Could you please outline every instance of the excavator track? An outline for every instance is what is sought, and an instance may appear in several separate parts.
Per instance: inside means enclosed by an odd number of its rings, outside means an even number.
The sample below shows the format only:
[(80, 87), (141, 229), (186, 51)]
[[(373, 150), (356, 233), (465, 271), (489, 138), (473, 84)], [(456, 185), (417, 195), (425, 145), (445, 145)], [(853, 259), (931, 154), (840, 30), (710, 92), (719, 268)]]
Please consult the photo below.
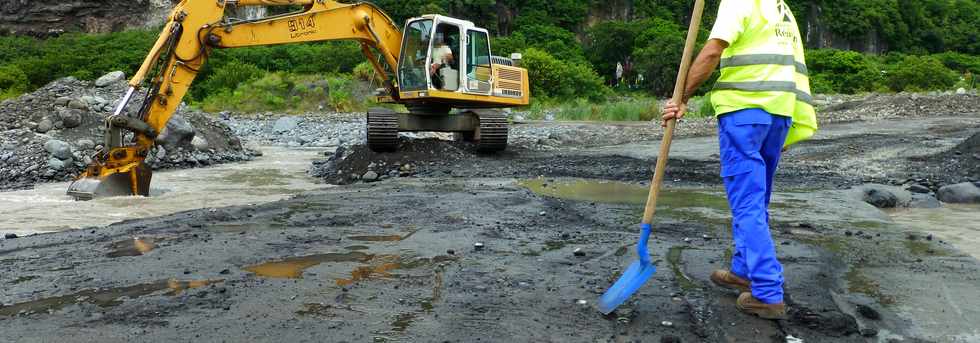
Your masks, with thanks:
[(473, 112), (479, 117), (479, 124), (474, 133), (473, 137), (477, 142), (477, 150), (483, 152), (493, 152), (502, 151), (506, 149), (508, 143), (509, 123), (507, 117), (502, 111), (490, 110), (478, 110)]
[(398, 145), (398, 134), (399, 126), (397, 113), (391, 110), (382, 108), (373, 108), (368, 110), (367, 115), (367, 142), (370, 149), (376, 152), (392, 152), (396, 150)]

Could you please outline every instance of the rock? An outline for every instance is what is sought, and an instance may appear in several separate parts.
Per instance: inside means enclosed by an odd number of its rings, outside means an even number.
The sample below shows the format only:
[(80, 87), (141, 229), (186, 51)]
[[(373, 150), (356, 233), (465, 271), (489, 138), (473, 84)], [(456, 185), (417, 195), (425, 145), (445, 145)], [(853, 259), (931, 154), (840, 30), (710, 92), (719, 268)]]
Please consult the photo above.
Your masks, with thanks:
[(373, 171), (368, 171), (361, 176), (361, 179), (366, 182), (371, 182), (376, 181), (379, 177), (378, 173), (377, 173)]
[(70, 100), (67, 106), (72, 109), (83, 110), (87, 110), (88, 108), (88, 104), (84, 101), (81, 99), (74, 99)]
[(928, 194), (932, 192), (932, 190), (925, 186), (917, 184), (912, 184), (906, 189), (909, 191), (913, 193)]
[(956, 94), (958, 95), (962, 95), (966, 94), (966, 89), (961, 87), (956, 90)]
[(662, 326), (667, 327), (672, 327), (673, 325), (673, 323), (669, 321), (662, 321), (661, 324)]
[(586, 255), (585, 250), (584, 252), (581, 248), (577, 248), (573, 250), (573, 255), (578, 257), (582, 257)]
[(939, 189), (937, 193), (939, 200), (948, 203), (980, 203), (980, 187), (972, 183), (966, 182), (957, 184), (945, 186)]
[(80, 150), (89, 150), (94, 149), (95, 145), (95, 144), (92, 140), (86, 139), (81, 139), (76, 142), (76, 144)]
[(39, 133), (46, 133), (53, 129), (53, 124), (51, 120), (47, 118), (43, 118), (38, 124), (35, 130)]
[(891, 208), (907, 206), (911, 201), (911, 193), (898, 187), (875, 184), (867, 184), (856, 188), (860, 195), (861, 200), (879, 208)]
[(912, 208), (941, 208), (941, 202), (934, 197), (928, 194), (921, 194), (917, 193), (912, 195), (912, 200), (908, 206)]
[(157, 143), (164, 146), (168, 150), (173, 150), (182, 145), (187, 145), (191, 143), (195, 135), (195, 130), (185, 118), (178, 114), (174, 114), (170, 119), (164, 129), (156, 139)]
[(72, 156), (71, 146), (67, 143), (60, 140), (56, 140), (52, 139), (52, 140), (47, 141), (44, 145), (45, 150), (55, 157), (59, 159), (64, 160), (71, 158)]
[(276, 133), (281, 133), (289, 131), (294, 130), (298, 127), (300, 122), (303, 119), (299, 117), (282, 117), (277, 119), (273, 127), (273, 131)]
[(64, 128), (74, 128), (79, 126), (82, 122), (82, 118), (81, 114), (77, 111), (73, 110), (63, 110), (58, 113)]
[(478, 251), (483, 250), (485, 247), (484, 243), (478, 242), (476, 243), (474, 243), (474, 249)]
[(860, 330), (860, 334), (865, 337), (874, 337), (878, 335), (878, 330), (875, 328), (869, 327), (865, 327)]
[(58, 171), (64, 169), (65, 163), (61, 160), (51, 157), (47, 162), (49, 170), (50, 169)]
[(203, 137), (195, 135), (191, 142), (191, 144), (196, 150), (201, 151), (205, 151), (209, 148), (209, 144), (207, 140)]
[(18, 238), (18, 235), (12, 233), (8, 233), (4, 235), (5, 240), (6, 239), (14, 239)]
[(868, 306), (864, 305), (857, 305), (856, 308), (858, 313), (862, 316), (868, 319), (877, 320), (881, 319), (880, 313), (876, 310)]
[(95, 82), (95, 87), (104, 87), (114, 83), (120, 82), (120, 81), (124, 80), (125, 76), (124, 72), (120, 71), (113, 71), (102, 76), (98, 78)]
[(68, 105), (71, 100), (71, 98), (69, 97), (60, 97), (55, 100), (55, 105), (65, 107)]

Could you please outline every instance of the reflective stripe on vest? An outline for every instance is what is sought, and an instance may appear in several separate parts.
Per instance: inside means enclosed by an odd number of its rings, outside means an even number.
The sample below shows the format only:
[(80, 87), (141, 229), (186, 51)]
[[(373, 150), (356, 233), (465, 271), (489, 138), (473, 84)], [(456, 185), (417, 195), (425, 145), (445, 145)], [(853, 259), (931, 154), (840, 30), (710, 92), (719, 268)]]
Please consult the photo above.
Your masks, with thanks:
[(720, 68), (747, 66), (750, 65), (774, 65), (795, 66), (797, 72), (808, 76), (808, 70), (805, 64), (797, 62), (793, 55), (769, 54), (753, 54), (751, 55), (738, 55), (720, 59)]
[(777, 91), (794, 93), (799, 101), (813, 106), (813, 99), (811, 95), (797, 88), (795, 81), (748, 81), (746, 82), (718, 82), (713, 86), (714, 90), (721, 90), (760, 91)]

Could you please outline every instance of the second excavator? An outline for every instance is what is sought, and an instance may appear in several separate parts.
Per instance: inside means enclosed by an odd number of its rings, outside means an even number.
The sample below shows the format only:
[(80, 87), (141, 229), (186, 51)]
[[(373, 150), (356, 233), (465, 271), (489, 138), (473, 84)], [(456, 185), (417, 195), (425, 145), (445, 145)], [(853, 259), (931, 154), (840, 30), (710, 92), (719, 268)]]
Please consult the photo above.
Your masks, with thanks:
[[(403, 104), (408, 110), (408, 114), (380, 108), (367, 111), (366, 129), (367, 143), (372, 150), (384, 152), (397, 149), (399, 131), (435, 131), (456, 133), (459, 138), (475, 142), (478, 150), (491, 152), (506, 149), (509, 121), (500, 109), (528, 105), (530, 96), (528, 73), (511, 59), (491, 55), (489, 31), (475, 26), (472, 22), (440, 15), (425, 15), (407, 20), (402, 31), (379, 7), (369, 3), (343, 3), (327, 0), (182, 0), (174, 7), (162, 32), (139, 69), (129, 81), (130, 87), (106, 123), (107, 127), (104, 146), (79, 178), (69, 186), (68, 194), (82, 201), (101, 196), (148, 195), (152, 173), (144, 162), (157, 136), (165, 127), (213, 49), (338, 40), (352, 40), (360, 43), (362, 52), (381, 78), (384, 87), (377, 95), (377, 102)], [(247, 6), (302, 6), (297, 11), (253, 20), (239, 20), (230, 15), (237, 8)], [(145, 95), (137, 111), (126, 111), (131, 100), (144, 89)]]

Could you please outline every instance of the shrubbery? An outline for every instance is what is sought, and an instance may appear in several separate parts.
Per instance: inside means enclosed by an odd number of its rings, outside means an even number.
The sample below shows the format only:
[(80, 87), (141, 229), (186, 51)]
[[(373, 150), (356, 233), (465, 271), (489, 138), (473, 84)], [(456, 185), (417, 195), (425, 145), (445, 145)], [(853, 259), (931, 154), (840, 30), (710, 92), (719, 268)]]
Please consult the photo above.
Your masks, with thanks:
[(226, 110), (249, 113), (270, 111), (297, 113), (324, 110), (346, 111), (365, 110), (372, 99), (358, 91), (357, 86), (349, 74), (328, 75), (320, 74), (296, 74), (285, 72), (272, 72), (240, 84), (234, 90), (225, 90), (209, 95), (199, 103), (203, 110), (212, 112)]
[(848, 51), (828, 49), (807, 50), (806, 57), (811, 80), (811, 90), (816, 93), (852, 93), (875, 90), (881, 79), (881, 71), (879, 65), (871, 56), (852, 51)]
[(531, 92), (539, 97), (549, 97), (554, 99), (563, 100), (578, 98), (587, 98), (594, 101), (603, 101), (611, 92), (609, 88), (604, 85), (603, 81), (590, 66), (584, 63), (559, 60), (547, 52), (534, 48), (530, 48), (524, 51), (523, 66), (527, 68), (531, 82)]
[(28, 84), (28, 80), (26, 74), (16, 66), (10, 65), (0, 66), (0, 100), (16, 96), (26, 91)]
[(911, 56), (906, 56), (898, 63), (889, 65), (886, 70), (885, 82), (890, 89), (894, 91), (920, 91), (938, 89), (948, 89), (954, 85), (958, 79), (958, 75), (954, 72), (942, 64), (939, 59), (928, 56)]

